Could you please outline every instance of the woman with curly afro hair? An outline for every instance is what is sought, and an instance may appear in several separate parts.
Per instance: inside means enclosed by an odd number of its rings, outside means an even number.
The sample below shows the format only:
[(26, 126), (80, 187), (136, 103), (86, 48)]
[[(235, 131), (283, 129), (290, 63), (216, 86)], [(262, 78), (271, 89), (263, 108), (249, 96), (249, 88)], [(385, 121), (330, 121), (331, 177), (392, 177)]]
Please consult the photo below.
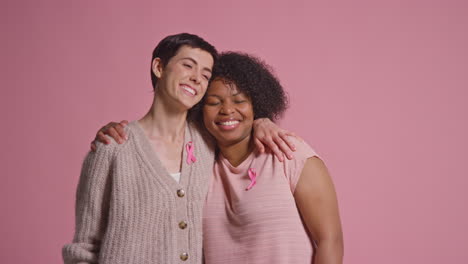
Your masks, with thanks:
[(214, 175), (211, 180), (203, 214), (203, 230), (205, 263), (279, 263), (309, 263), (321, 264), (342, 263), (343, 251), (343, 240), (336, 196), (332, 181), (324, 164), (307, 143), (293, 139), (297, 149), (294, 153), (294, 159), (281, 162), (270, 152), (259, 153), (255, 151), (252, 133), (254, 119), (265, 117), (275, 120), (282, 116), (288, 104), (287, 98), (280, 83), (266, 64), (251, 55), (233, 52), (222, 53), (213, 69), (212, 80), (202, 102), (202, 109), (193, 113), (199, 116), (207, 130), (217, 141), (217, 160), (214, 167)]

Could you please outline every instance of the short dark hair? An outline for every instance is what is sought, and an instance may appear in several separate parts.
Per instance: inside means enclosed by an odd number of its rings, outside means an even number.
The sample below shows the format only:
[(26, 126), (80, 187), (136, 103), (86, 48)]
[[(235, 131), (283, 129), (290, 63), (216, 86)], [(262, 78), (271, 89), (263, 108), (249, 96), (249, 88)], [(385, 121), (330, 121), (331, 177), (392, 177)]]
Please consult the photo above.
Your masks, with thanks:
[(214, 62), (216, 62), (218, 55), (218, 53), (215, 47), (200, 37), (196, 35), (187, 33), (179, 33), (181, 34), (171, 35), (166, 37), (160, 41), (153, 51), (152, 55), (150, 73), (151, 71), (151, 77), (153, 88), (155, 89), (158, 78), (154, 74), (152, 68), (152, 63), (155, 58), (160, 58), (163, 66), (166, 66), (170, 59), (176, 55), (179, 50), (182, 46), (188, 46), (192, 48), (198, 48), (207, 52), (210, 53), (213, 58)]
[(274, 74), (271, 67), (257, 57), (245, 53), (235, 52), (225, 52), (219, 55), (218, 61), (213, 69), (212, 80), (221, 80), (235, 84), (238, 90), (250, 97), (253, 107), (255, 119), (262, 118), (268, 118), (273, 121), (278, 120), (287, 108), (289, 103), (288, 98), (281, 84)]

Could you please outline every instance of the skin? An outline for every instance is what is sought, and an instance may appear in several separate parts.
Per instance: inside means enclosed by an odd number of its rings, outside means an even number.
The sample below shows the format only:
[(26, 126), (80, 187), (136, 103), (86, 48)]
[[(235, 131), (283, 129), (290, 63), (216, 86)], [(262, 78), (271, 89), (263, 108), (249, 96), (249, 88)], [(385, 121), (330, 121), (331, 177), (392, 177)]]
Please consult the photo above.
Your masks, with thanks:
[[(168, 63), (164, 66), (159, 58), (155, 58), (152, 63), (152, 70), (158, 80), (152, 105), (150, 109), (146, 115), (138, 121), (145, 132), (152, 146), (158, 154), (158, 157), (170, 173), (180, 172), (181, 163), (181, 152), (183, 148), (187, 111), (200, 101), (206, 91), (210, 77), (214, 61), (211, 55), (207, 52), (201, 49), (182, 46), (175, 56), (170, 59)], [(192, 93), (188, 92), (188, 88)]]
[[(294, 194), (295, 201), (306, 225), (316, 245), (315, 264), (341, 264), (343, 257), (343, 239), (336, 195), (332, 181), (325, 165), (320, 159), (314, 157), (307, 160), (303, 169)], [(234, 86), (227, 84), (221, 80), (215, 80), (210, 85), (203, 110), (205, 126), (216, 139), (220, 150), (224, 157), (234, 166), (241, 164), (253, 150), (253, 140), (251, 136), (254, 114), (252, 104), (249, 98)], [(237, 120), (239, 124), (228, 126), (219, 123), (226, 120)]]
[(343, 238), (335, 189), (332, 180), (324, 163), (318, 158), (314, 157), (308, 159), (303, 169), (295, 191), (294, 196), (297, 205), (306, 225), (312, 236), (316, 245), (316, 253), (315, 258), (316, 264), (320, 264), (324, 263), (328, 264), (343, 263), (343, 253), (344, 251)]
[[(265, 118), (262, 118), (254, 120), (253, 127), (254, 130), (253, 135), (254, 136), (253, 140), (255, 147), (260, 153), (264, 153), (267, 148), (272, 151), (281, 163), (285, 156), (290, 160), (294, 158), (292, 152), (296, 150), (294, 143), (288, 138), (291, 136), (302, 139), (294, 133), (286, 130), (279, 127), (269, 119)], [(105, 144), (110, 144), (110, 140), (109, 137), (112, 137), (117, 143), (121, 144), (125, 142), (128, 138), (124, 130), (124, 129), (129, 123), (126, 119), (119, 122), (111, 122), (99, 129), (96, 134), (95, 139), (91, 142), (90, 147), (91, 151), (96, 151), (96, 146), (95, 142), (98, 141)]]
[[(204, 103), (203, 112), (205, 128), (216, 138), (217, 144), (225, 157), (230, 161), (233, 166), (237, 166), (249, 155), (252, 150), (252, 145), (251, 135), (253, 124), (253, 118), (254, 116), (252, 103), (249, 97), (239, 91), (234, 84), (227, 83), (222, 80), (217, 79), (212, 82)], [(231, 125), (223, 125), (223, 121), (239, 122), (237, 124)]]
[[(166, 166), (170, 172), (179, 171), (175, 163), (180, 163), (180, 153), (173, 151), (182, 149), (184, 127), (188, 109), (194, 106), (203, 97), (210, 78), (213, 59), (209, 53), (200, 49), (194, 49), (187, 46), (183, 46), (164, 68), (160, 58), (155, 58), (152, 63), (152, 69), (158, 81), (152, 106), (148, 113), (139, 121), (146, 132), (154, 148), (158, 150), (159, 157)], [(287, 137), (295, 134), (277, 127), (270, 119), (262, 118), (252, 122), (255, 132), (253, 143), (262, 154), (265, 150), (265, 146), (272, 150), (276, 157), (281, 161), (286, 157), (291, 160), (296, 147)], [(119, 123), (111, 122), (98, 131), (95, 140), (107, 144), (111, 143), (107, 135), (115, 139), (121, 145), (127, 138), (124, 128), (129, 122), (124, 120)], [(181, 87), (187, 85), (196, 91), (196, 95), (192, 96)], [(96, 151), (94, 140), (91, 144), (91, 150)]]

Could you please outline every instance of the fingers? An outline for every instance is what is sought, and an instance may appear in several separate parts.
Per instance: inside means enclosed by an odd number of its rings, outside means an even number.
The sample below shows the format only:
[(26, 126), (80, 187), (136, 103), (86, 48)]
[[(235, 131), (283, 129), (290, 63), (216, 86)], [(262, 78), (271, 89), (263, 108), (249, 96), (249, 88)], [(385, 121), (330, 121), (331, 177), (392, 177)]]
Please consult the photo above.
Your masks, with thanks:
[(289, 136), (293, 136), (297, 138), (297, 137), (294, 133), (286, 131), (287, 132), (279, 133), (279, 137), (286, 143), (291, 151), (296, 151), (296, 147), (294, 143), (290, 140)]
[[(127, 140), (128, 138), (124, 130), (124, 125), (122, 125), (122, 121), (119, 125), (118, 123), (117, 125), (113, 127), (117, 132), (120, 137), (121, 138)], [(121, 143), (120, 141), (119, 143)]]
[(93, 142), (92, 140), (91, 145), (90, 147), (92, 152), (95, 152), (96, 150), (96, 145), (94, 140)]
[(101, 129), (97, 134), (95, 140), (95, 141), (97, 140), (99, 142), (103, 143), (107, 145), (108, 144), (110, 144), (110, 141)]
[(106, 134), (113, 138), (114, 140), (120, 144), (124, 142), (124, 140), (121, 136), (116, 128), (118, 125), (117, 126), (109, 127), (107, 131), (106, 130)]
[(293, 155), (291, 147), (285, 141), (281, 136), (280, 134), (278, 137), (276, 137), (273, 139), (276, 144), (278, 147), (280, 152), (283, 152), (280, 154), (284, 154), (289, 160), (293, 159)]
[(292, 152), (296, 150), (294, 143), (289, 139), (286, 133), (278, 133), (278, 135), (271, 137), (265, 137), (260, 140), (255, 138), (254, 142), (259, 150), (261, 144), (264, 150), (264, 145), (271, 149), (274, 154), (280, 162), (284, 161), (284, 155), (290, 160), (294, 158), (293, 154)]
[[(127, 140), (128, 138), (127, 134), (125, 132), (124, 127), (128, 125), (128, 121), (123, 119), (120, 123), (112, 122), (109, 123), (100, 130), (100, 132), (113, 138), (117, 143), (121, 144)], [(101, 137), (99, 137), (99, 141), (104, 143), (105, 142), (101, 141)], [(107, 141), (110, 143), (106, 136), (106, 143)]]
[(283, 153), (280, 149), (277, 144), (273, 139), (269, 137), (266, 137), (261, 141), (266, 144), (269, 149), (271, 149), (274, 154), (278, 159), (281, 162), (283, 162)]
[(107, 145), (111, 143), (110, 139), (105, 135), (107, 135), (111, 136), (113, 138), (120, 144), (129, 138), (128, 137), (124, 131), (124, 127), (128, 125), (128, 121), (123, 119), (120, 123), (112, 122), (109, 123), (100, 129), (96, 135), (95, 140), (92, 142), (90, 147), (92, 152), (95, 152), (97, 148), (96, 143), (96, 141), (100, 142)]
[(281, 134), (285, 136), (290, 136), (297, 137), (297, 135), (293, 132), (289, 132), (291, 131), (284, 130)]
[(259, 140), (260, 139), (254, 138), (254, 143), (259, 153), (264, 153), (265, 151), (265, 149), (263, 143)]
[(101, 132), (102, 130), (104, 134), (109, 135), (108, 132), (109, 128), (111, 128), (116, 126), (120, 123), (113, 122), (111, 122), (109, 123), (100, 129)]

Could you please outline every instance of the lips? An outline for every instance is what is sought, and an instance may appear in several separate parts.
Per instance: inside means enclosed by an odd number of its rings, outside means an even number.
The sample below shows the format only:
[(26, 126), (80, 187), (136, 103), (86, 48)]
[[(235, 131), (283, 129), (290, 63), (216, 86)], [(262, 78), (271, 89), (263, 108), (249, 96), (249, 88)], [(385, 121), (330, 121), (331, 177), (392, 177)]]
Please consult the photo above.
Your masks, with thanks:
[(222, 130), (232, 130), (238, 127), (240, 123), (240, 121), (236, 119), (224, 119), (226, 120), (221, 120), (214, 123)]
[(188, 85), (182, 84), (181, 87), (185, 93), (186, 94), (190, 96), (196, 96), (197, 94), (197, 93), (196, 89), (195, 89)]
[(221, 126), (222, 125), (231, 126), (239, 123), (239, 122), (238, 120), (234, 120), (232, 121), (218, 122)]

